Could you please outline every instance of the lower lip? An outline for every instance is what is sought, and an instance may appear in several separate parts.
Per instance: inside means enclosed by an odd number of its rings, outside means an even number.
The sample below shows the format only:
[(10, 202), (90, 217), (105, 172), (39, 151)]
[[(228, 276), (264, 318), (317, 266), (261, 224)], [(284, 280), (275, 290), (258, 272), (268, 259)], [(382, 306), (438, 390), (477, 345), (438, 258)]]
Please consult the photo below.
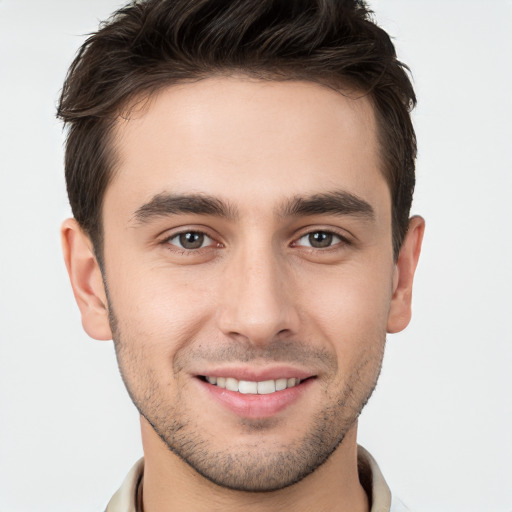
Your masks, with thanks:
[(211, 384), (202, 380), (198, 380), (205, 390), (210, 393), (212, 397), (229, 410), (237, 415), (247, 418), (268, 418), (278, 413), (298, 401), (301, 396), (310, 386), (314, 379), (310, 378), (302, 382), (298, 385), (287, 389), (268, 394), (244, 394), (227, 390)]

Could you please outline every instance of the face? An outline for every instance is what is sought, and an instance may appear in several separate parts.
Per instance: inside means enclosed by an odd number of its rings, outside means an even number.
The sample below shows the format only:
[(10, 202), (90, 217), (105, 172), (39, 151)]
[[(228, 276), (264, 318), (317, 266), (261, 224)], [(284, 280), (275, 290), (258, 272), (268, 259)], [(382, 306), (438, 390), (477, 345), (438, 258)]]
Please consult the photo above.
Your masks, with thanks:
[(104, 196), (104, 255), (109, 314), (121, 373), (135, 405), (165, 444), (202, 475), (225, 487), (248, 490), (280, 489), (303, 478), (328, 459), (354, 425), (379, 375), (397, 277), (392, 251), (390, 194), (381, 170), (373, 111), (367, 98), (353, 99), (319, 85), (297, 82), (268, 82), (234, 78), (212, 78), (192, 84), (168, 87), (116, 126), (117, 171)]

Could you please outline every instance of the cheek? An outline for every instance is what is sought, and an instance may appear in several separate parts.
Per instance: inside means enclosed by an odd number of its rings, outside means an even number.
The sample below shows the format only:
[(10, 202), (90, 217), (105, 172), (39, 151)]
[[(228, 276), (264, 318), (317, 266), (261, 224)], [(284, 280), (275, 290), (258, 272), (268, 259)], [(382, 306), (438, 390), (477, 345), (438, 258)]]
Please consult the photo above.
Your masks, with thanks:
[[(182, 269), (169, 269), (152, 267), (139, 264), (137, 268), (120, 264), (108, 274), (108, 282), (109, 294), (123, 339), (153, 352), (159, 352), (160, 357), (165, 354), (171, 355), (195, 337), (210, 315), (214, 298), (211, 293), (214, 284), (198, 271), (192, 268)], [(127, 274), (132, 277), (126, 279)]]
[[(117, 322), (117, 329), (114, 335), (118, 360), (125, 383), (138, 404), (143, 404), (145, 396), (155, 395), (157, 389), (165, 390), (165, 396), (173, 397), (186, 382), (182, 382), (182, 374), (176, 366), (177, 356), (182, 348), (187, 347), (199, 334), (209, 315), (207, 306), (211, 307), (212, 299), (206, 291), (191, 282), (192, 277), (184, 272), (176, 273), (157, 271), (126, 273), (121, 265), (111, 273), (108, 282), (110, 299)], [(124, 279), (124, 275), (131, 275), (131, 279)]]
[(315, 325), (331, 343), (334, 349), (345, 358), (349, 357), (363, 345), (367, 346), (373, 343), (380, 344), (385, 334), (391, 296), (391, 285), (392, 275), (390, 270), (385, 271), (381, 268), (374, 269), (366, 267), (362, 270), (355, 265), (349, 265), (342, 268), (336, 268), (328, 275), (318, 276), (303, 283), (309, 291), (302, 294), (306, 299), (301, 307), (309, 319), (309, 323)]

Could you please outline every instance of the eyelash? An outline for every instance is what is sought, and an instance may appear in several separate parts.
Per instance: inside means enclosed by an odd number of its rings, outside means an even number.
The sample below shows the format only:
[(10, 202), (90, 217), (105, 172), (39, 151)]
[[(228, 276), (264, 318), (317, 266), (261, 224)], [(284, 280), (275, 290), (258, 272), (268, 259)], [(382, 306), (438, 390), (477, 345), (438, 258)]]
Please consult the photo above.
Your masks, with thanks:
[[(213, 247), (213, 243), (217, 243), (216, 244), (215, 248), (222, 248), (223, 244), (216, 242), (216, 240), (206, 232), (199, 229), (188, 229), (190, 230), (185, 230), (175, 233), (170, 236), (165, 238), (162, 242), (163, 245), (172, 246), (173, 248), (172, 250), (181, 254), (189, 255), (196, 254), (200, 251), (208, 248)], [(201, 235), (209, 239), (212, 243), (207, 245), (196, 248), (189, 248), (181, 247), (176, 243), (172, 243), (171, 241), (178, 238), (183, 235), (187, 235), (188, 234)]]
[[(205, 231), (198, 229), (190, 229), (181, 231), (165, 238), (161, 243), (167, 247), (172, 246), (171, 250), (182, 255), (192, 255), (196, 254), (200, 251), (206, 250), (210, 248), (223, 248), (224, 245), (216, 240)], [(291, 242), (290, 247), (301, 247), (309, 251), (317, 251), (326, 252), (330, 250), (335, 250), (347, 245), (351, 245), (351, 242), (348, 238), (333, 230), (327, 229), (317, 229), (305, 232)], [(172, 243), (171, 241), (183, 235), (191, 234), (200, 235), (208, 238), (212, 242), (208, 245), (195, 248), (189, 248), (181, 247), (176, 243)], [(314, 247), (311, 245), (303, 245), (298, 243), (302, 239), (320, 233), (339, 239), (336, 243), (332, 243), (325, 247)], [(216, 247), (212, 244), (216, 241)]]
[[(309, 250), (315, 250), (326, 251), (330, 249), (335, 249), (339, 246), (349, 245), (351, 244), (350, 240), (346, 237), (335, 231), (327, 229), (317, 229), (310, 231), (306, 232), (292, 242), (292, 246), (304, 247)], [(299, 245), (298, 242), (302, 239), (314, 235), (321, 234), (319, 233), (330, 236), (333, 238), (337, 238), (339, 240), (337, 242), (327, 246), (328, 247), (314, 247), (311, 245)]]

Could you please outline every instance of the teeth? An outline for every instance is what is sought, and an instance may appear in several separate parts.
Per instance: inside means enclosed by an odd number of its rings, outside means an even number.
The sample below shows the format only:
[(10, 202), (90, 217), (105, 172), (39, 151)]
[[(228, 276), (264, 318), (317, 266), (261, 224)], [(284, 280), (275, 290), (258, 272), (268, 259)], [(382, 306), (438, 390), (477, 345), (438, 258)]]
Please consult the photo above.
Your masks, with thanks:
[(208, 376), (206, 378), (209, 383), (228, 390), (231, 391), (235, 391), (244, 394), (269, 394), (296, 386), (300, 383), (300, 379), (296, 378), (283, 378), (274, 380), (258, 381), (260, 382), (238, 380), (234, 378), (228, 377), (229, 378)]
[(276, 391), (276, 387), (275, 382), (274, 380), (268, 380), (266, 381), (262, 381), (257, 383), (257, 386), (258, 394), (268, 394), (272, 393)]
[(230, 391), (238, 391), (239, 389), (239, 381), (233, 378), (226, 378), (226, 389)]
[(276, 382), (275, 387), (277, 392), (278, 391), (283, 390), (287, 388), (287, 379), (283, 378), (284, 379), (277, 379)]
[(257, 382), (245, 381), (239, 381), (238, 391), (243, 394), (257, 394), (258, 392), (258, 384)]

